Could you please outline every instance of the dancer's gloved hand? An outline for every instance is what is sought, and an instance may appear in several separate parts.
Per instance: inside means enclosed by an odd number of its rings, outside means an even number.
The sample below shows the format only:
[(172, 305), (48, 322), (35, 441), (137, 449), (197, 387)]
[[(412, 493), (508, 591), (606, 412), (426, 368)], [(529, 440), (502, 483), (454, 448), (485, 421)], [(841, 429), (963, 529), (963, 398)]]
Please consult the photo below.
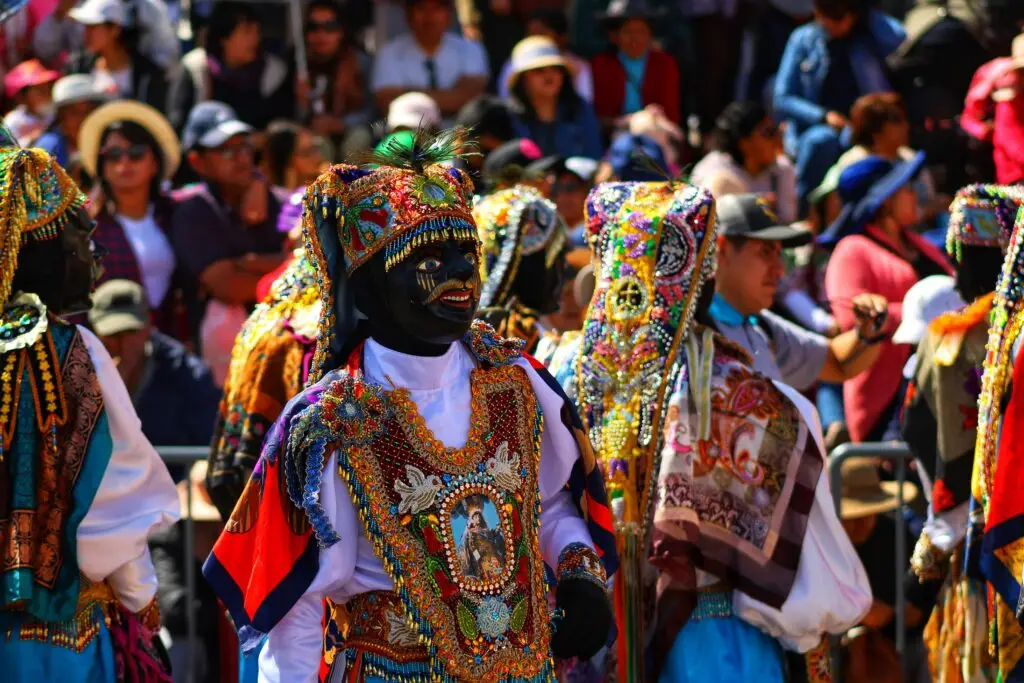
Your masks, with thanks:
[(613, 611), (607, 594), (604, 568), (596, 554), (590, 547), (580, 543), (572, 543), (563, 550), (559, 559), (556, 604), (562, 615), (553, 622), (552, 650), (555, 657), (561, 659), (576, 657), (585, 660), (594, 656), (607, 642), (613, 621)]

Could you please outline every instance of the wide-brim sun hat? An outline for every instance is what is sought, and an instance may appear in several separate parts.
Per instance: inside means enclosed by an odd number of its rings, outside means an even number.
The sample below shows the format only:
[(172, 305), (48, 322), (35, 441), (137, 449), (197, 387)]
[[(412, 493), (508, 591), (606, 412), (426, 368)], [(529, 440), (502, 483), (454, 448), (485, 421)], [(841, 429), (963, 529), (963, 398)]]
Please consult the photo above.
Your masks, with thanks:
[(573, 76), (573, 67), (553, 40), (545, 36), (530, 36), (517, 43), (512, 52), (510, 59), (511, 70), (507, 78), (507, 86), (510, 91), (514, 88), (522, 74), (528, 71), (549, 67), (559, 67), (564, 69), (569, 75)]
[(861, 233), (885, 202), (913, 180), (921, 170), (925, 161), (925, 152), (918, 152), (912, 158), (894, 163), (875, 155), (869, 156), (852, 164), (842, 171), (837, 189), (845, 205), (839, 215), (817, 239), (819, 246), (832, 247), (843, 237)]
[[(878, 472), (878, 461), (872, 458), (852, 457), (843, 461), (841, 465), (842, 488), (841, 492), (840, 517), (843, 521), (889, 512), (900, 508), (900, 483), (895, 481), (881, 481)], [(902, 482), (902, 498), (905, 505), (917, 498), (918, 490), (912, 482)]]
[(104, 131), (111, 125), (118, 122), (129, 121), (137, 124), (147, 131), (157, 143), (163, 158), (162, 178), (169, 179), (174, 175), (180, 165), (181, 157), (181, 144), (171, 125), (159, 111), (147, 104), (130, 100), (118, 100), (104, 104), (91, 113), (83, 123), (79, 134), (78, 147), (83, 167), (92, 177), (96, 177), (99, 157), (99, 147)]

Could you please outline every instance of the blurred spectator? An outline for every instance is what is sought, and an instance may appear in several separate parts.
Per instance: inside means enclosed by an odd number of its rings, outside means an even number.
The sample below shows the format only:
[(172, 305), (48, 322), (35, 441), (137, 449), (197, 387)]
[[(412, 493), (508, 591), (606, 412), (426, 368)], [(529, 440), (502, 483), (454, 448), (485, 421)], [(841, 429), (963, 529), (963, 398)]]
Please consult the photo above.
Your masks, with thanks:
[[(145, 56), (162, 69), (176, 68), (180, 53), (180, 45), (177, 33), (177, 24), (172, 25), (167, 3), (163, 0), (132, 0), (126, 5), (125, 22), (122, 26), (131, 30), (135, 37), (134, 46), (136, 52)], [(85, 45), (85, 27), (70, 14), (78, 0), (57, 0), (54, 10), (40, 23), (33, 36), (33, 48), (37, 57), (49, 64), (56, 65), (69, 55), (79, 54)]]
[(147, 439), (155, 445), (205, 446), (210, 443), (220, 398), (220, 394), (209, 369), (181, 343), (151, 328), (147, 294), (139, 283), (123, 280), (109, 280), (98, 287), (93, 296), (93, 307), (89, 314), (89, 324), (112, 357), (129, 393)]
[(482, 95), (466, 104), (458, 113), (454, 124), (469, 131), (469, 142), (476, 144), (473, 153), (463, 160), (475, 184), (480, 185), (484, 158), (491, 152), (503, 144), (515, 138), (513, 116), (508, 106), (502, 99), (489, 95)]
[(257, 130), (263, 130), (272, 120), (293, 118), (295, 113), (295, 98), (288, 67), (282, 59), (264, 49), (258, 14), (253, 7), (233, 0), (215, 3), (203, 47), (192, 50), (182, 60), (180, 77), (176, 81), (168, 117), (176, 127), (180, 127), (195, 104), (212, 100), (225, 103), (234, 109), (240, 119)]
[[(550, 9), (541, 9), (534, 13), (527, 24), (527, 36), (545, 36), (556, 42), (566, 59), (570, 73), (574, 75), (573, 83), (577, 93), (581, 98), (589, 102), (594, 101), (594, 88), (592, 71), (588, 62), (569, 51), (568, 18), (564, 12)], [(512, 68), (511, 59), (505, 61), (497, 80), (496, 89), (501, 98), (506, 98), (510, 95), (508, 83)]]
[(694, 166), (690, 179), (693, 184), (705, 186), (717, 199), (732, 194), (760, 193), (768, 196), (782, 223), (791, 223), (797, 220), (796, 176), (792, 164), (782, 153), (778, 126), (759, 102), (733, 102), (718, 116), (712, 136), (715, 148)]
[(393, 133), (403, 130), (435, 132), (441, 128), (441, 112), (436, 103), (426, 94), (419, 92), (408, 92), (394, 99), (389, 106), (386, 123), (387, 133)]
[(54, 118), (52, 98), (53, 83), (60, 77), (59, 73), (45, 68), (36, 58), (19, 64), (4, 76), (5, 96), (17, 104), (3, 119), (3, 124), (21, 145), (26, 146), (35, 141), (53, 122)]
[(892, 18), (868, 8), (865, 0), (814, 0), (815, 21), (794, 31), (787, 44), (775, 83), (774, 98), (775, 117), (786, 123), (785, 148), (796, 160), (798, 201), (803, 202), (807, 194), (821, 182), (827, 171), (838, 158), (844, 146), (840, 136), (848, 123), (846, 116), (856, 99), (862, 94), (892, 90), (885, 76), (885, 58), (900, 45), (905, 35), (902, 27)]
[(517, 136), (533, 140), (545, 155), (580, 156), (597, 159), (602, 155), (601, 137), (597, 119), (591, 105), (580, 98), (574, 89), (567, 61), (555, 43), (547, 37), (536, 36), (525, 39), (516, 45), (511, 57), (512, 69), (509, 79), (510, 105), (514, 114), (515, 130)]
[(99, 192), (94, 193), (93, 205), (96, 209), (96, 238), (109, 252), (105, 259), (103, 280), (127, 280), (141, 284), (145, 290), (149, 309), (154, 311), (154, 324), (164, 333), (182, 339), (189, 338), (183, 310), (182, 283), (169, 237), (172, 203), (161, 190), (162, 182), (174, 175), (180, 162), (180, 144), (169, 123), (157, 110), (139, 102), (120, 100), (102, 106), (84, 120), (79, 137), (79, 147), (84, 168), (97, 182)]
[[(894, 573), (897, 524), (906, 524), (900, 516), (894, 521), (892, 515), (899, 514), (899, 482), (880, 481), (877, 460), (865, 458), (850, 458), (841, 463), (842, 489), (840, 516), (844, 529), (854, 546), (868, 576), (873, 596), (872, 607), (862, 621), (863, 628), (848, 636), (848, 650), (846, 654), (843, 680), (852, 683), (899, 683), (917, 680), (917, 676), (905, 679), (900, 658), (894, 647), (896, 590), (896, 582), (903, 580)], [(910, 632), (918, 636), (934, 603), (935, 588), (914, 580), (906, 582), (906, 625)], [(902, 493), (905, 502), (912, 502), (917, 496), (917, 488), (911, 482), (903, 482)], [(912, 547), (914, 536), (907, 529), (908, 547)]]
[(539, 4), (554, 4), (560, 10), (565, 0), (543, 1), (539, 3), (534, 0), (455, 0), (455, 5), (465, 38), (481, 42), (489, 59), (489, 77), (493, 79), (498, 78), (499, 71), (510, 55), (513, 48), (525, 35), (530, 11)]
[(85, 118), (101, 104), (110, 98), (109, 94), (98, 87), (90, 74), (73, 74), (59, 79), (54, 85), (52, 92), (53, 105), (56, 111), (54, 124), (36, 140), (35, 145), (51, 154), (63, 166), (67, 167), (71, 157), (77, 150), (79, 130)]
[(549, 156), (545, 157), (539, 147), (531, 139), (513, 139), (494, 150), (485, 157), (482, 172), (486, 193), (520, 184), (525, 184), (535, 187), (546, 197), (550, 193), (549, 171), (557, 161), (557, 157)]
[[(219, 384), (225, 377), (235, 336), (247, 317), (247, 307), (255, 302), (256, 288), (261, 277), (278, 267), (287, 255), (282, 250), (284, 238), (275, 225), (281, 207), (265, 181), (255, 179), (250, 125), (240, 121), (232, 109), (221, 102), (203, 102), (190, 113), (182, 137), (182, 146), (187, 152), (189, 163), (203, 181), (188, 198), (177, 203), (173, 213), (171, 236), (176, 257), (186, 273), (197, 281), (207, 299), (200, 331), (203, 358), (212, 369)], [(263, 210), (245, 210), (242, 203), (253, 195)]]
[(750, 353), (757, 371), (804, 391), (820, 381), (841, 382), (858, 375), (871, 366), (878, 357), (878, 349), (870, 343), (873, 320), (886, 314), (884, 301), (873, 295), (862, 296), (854, 305), (858, 312), (857, 329), (831, 339), (796, 326), (768, 310), (773, 304), (782, 275), (782, 251), (806, 244), (812, 239), (811, 233), (789, 225), (782, 225), (758, 195), (727, 195), (718, 202), (719, 235), (718, 240), (719, 258), (714, 297), (709, 313), (718, 331)]
[(670, 180), (671, 176), (662, 148), (653, 138), (624, 132), (615, 136), (605, 158), (600, 163), (594, 180), (595, 184), (614, 181), (631, 182), (652, 182)]
[(424, 92), (436, 102), (445, 117), (443, 127), (450, 126), (452, 117), (468, 102), (483, 92), (488, 82), (488, 56), (479, 44), (447, 32), (452, 16), (452, 8), (448, 0), (406, 0), (410, 33), (399, 36), (378, 49), (373, 69), (372, 88), (379, 110), (386, 111), (393, 100), (400, 95), (412, 91)]
[(653, 139), (661, 148), (665, 157), (667, 168), (673, 177), (677, 177), (681, 169), (679, 147), (686, 142), (685, 135), (679, 126), (667, 118), (659, 105), (649, 105), (640, 111), (628, 116), (628, 132), (634, 135), (641, 135)]
[[(912, 230), (919, 222), (920, 212), (911, 183), (925, 161), (921, 153), (912, 160), (894, 163), (875, 156), (868, 157), (846, 168), (839, 178), (839, 193), (845, 204), (840, 216), (819, 238), (821, 245), (835, 246), (826, 271), (826, 290), (836, 319), (842, 329), (849, 329), (856, 324), (852, 302), (863, 292), (879, 293), (889, 302), (890, 324), (878, 334), (897, 328), (902, 319), (902, 301), (908, 290), (921, 278), (936, 274), (949, 274), (953, 271), (942, 253)], [(878, 342), (881, 352), (877, 363), (867, 372), (844, 383), (843, 391), (846, 421), (853, 442), (899, 439), (898, 418), (901, 401), (902, 370), (910, 354), (909, 347), (895, 344), (883, 337)]]
[[(706, 132), (710, 130), (717, 116), (735, 96), (734, 86), (739, 69), (744, 19), (739, 12), (741, 5), (747, 5), (736, 0), (682, 0), (678, 3), (688, 29), (689, 45), (680, 51), (687, 53), (689, 58), (683, 80), (688, 86), (700, 124), (701, 131)], [(630, 0), (612, 0), (617, 2)]]
[(770, 86), (778, 70), (789, 37), (797, 28), (813, 19), (813, 0), (769, 0), (754, 9), (756, 13), (750, 18), (744, 40), (743, 63), (737, 89), (742, 98), (762, 102), (771, 101)]
[(660, 15), (648, 7), (646, 0), (625, 0), (613, 2), (602, 16), (615, 46), (611, 51), (595, 56), (592, 61), (593, 72), (600, 75), (595, 85), (594, 109), (606, 130), (613, 130), (622, 116), (640, 111), (648, 105), (656, 104), (671, 121), (678, 123), (680, 119), (680, 79), (678, 66), (672, 56), (654, 47), (651, 24)]
[(97, 86), (115, 96), (142, 101), (161, 111), (166, 108), (169, 83), (165, 68), (156, 64), (138, 49), (139, 33), (129, 15), (131, 6), (120, 0), (87, 0), (81, 5), (69, 11), (68, 17), (84, 27), (84, 49), (73, 55), (65, 68), (68, 73), (91, 73), (96, 80)]
[[(58, 4), (55, 0), (29, 0), (23, 3), (7, 3), (5, 7), (18, 7), (12, 12), (6, 12), (0, 29), (0, 74), (5, 74), (20, 62), (32, 56), (43, 57), (33, 51), (33, 40), (40, 26), (46, 21), (46, 17), (54, 11), (54, 6)], [(74, 5), (75, 0), (64, 0), (61, 4)]]
[[(909, 125), (902, 99), (897, 93), (882, 93), (867, 94), (859, 98), (852, 107), (850, 118), (852, 148), (844, 153), (836, 163), (842, 170), (854, 162), (870, 155), (876, 155), (893, 162), (912, 159), (916, 153), (909, 146)], [(937, 195), (930, 171), (925, 166), (914, 179), (913, 184), (922, 212), (923, 221), (930, 224), (935, 217), (948, 209), (951, 197)]]
[(967, 95), (960, 121), (964, 130), (975, 138), (992, 144), (996, 175), (996, 181), (1000, 184), (1013, 184), (1024, 181), (1024, 33), (1013, 39), (1011, 56), (998, 58), (983, 65), (975, 75)]
[(279, 121), (271, 124), (267, 129), (261, 162), (264, 175), (282, 203), (297, 190), (303, 189), (317, 178), (325, 166), (325, 161), (317, 139), (307, 130), (296, 124), (285, 121)]
[[(572, 236), (583, 230), (585, 201), (592, 186), (598, 165), (596, 161), (583, 157), (571, 157), (567, 159), (559, 159), (549, 172), (552, 179), (550, 197), (569, 229)], [(583, 242), (577, 241), (582, 246)]]
[[(220, 683), (238, 679), (237, 672), (228, 673), (236, 655), (222, 645), (222, 634), (228, 633), (228, 641), (234, 638), (233, 630), (210, 585), (200, 578), (196, 580), (196, 595), (189, 596), (186, 577), (187, 563), (193, 563), (196, 577), (200, 577), (202, 563), (210, 553), (223, 525), (218, 511), (211, 501), (205, 482), (207, 462), (201, 461), (194, 464), (185, 479), (177, 483), (182, 521), (149, 536), (148, 543), (158, 581), (157, 598), (161, 614), (161, 638), (170, 643), (167, 647), (171, 665), (173, 683)], [(186, 549), (186, 519), (193, 523), (193, 549)], [(189, 607), (194, 610), (195, 640), (188, 642)], [(188, 670), (188, 647), (193, 647), (192, 671)], [(191, 508), (189, 504), (187, 489), (191, 489)]]
[(309, 128), (316, 134), (329, 139), (335, 147), (342, 145), (343, 136), (354, 135), (350, 127), (368, 123), (371, 113), (368, 79), (373, 62), (368, 55), (357, 47), (351, 28), (346, 22), (338, 4), (333, 0), (314, 0), (307, 7), (304, 27), (309, 76), (308, 83), (298, 83), (299, 104), (307, 112)]

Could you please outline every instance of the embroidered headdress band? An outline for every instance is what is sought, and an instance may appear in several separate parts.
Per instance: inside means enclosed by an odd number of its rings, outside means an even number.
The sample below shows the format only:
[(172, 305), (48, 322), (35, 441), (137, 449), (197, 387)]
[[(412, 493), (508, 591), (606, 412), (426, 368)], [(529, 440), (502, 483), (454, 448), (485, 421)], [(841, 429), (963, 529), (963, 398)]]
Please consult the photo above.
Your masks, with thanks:
[(960, 189), (950, 207), (950, 219), (947, 235), (947, 251), (958, 263), (962, 260), (962, 246), (998, 247), (1005, 250), (1009, 242), (1018, 210), (1024, 203), (1024, 191), (1020, 187), (977, 184)]

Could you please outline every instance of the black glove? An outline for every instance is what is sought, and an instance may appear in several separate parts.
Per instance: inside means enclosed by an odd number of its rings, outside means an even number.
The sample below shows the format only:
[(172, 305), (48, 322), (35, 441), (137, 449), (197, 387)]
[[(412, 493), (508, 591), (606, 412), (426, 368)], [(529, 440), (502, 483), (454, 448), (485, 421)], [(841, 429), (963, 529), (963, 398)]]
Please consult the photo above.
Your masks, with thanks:
[(613, 611), (606, 592), (597, 582), (581, 577), (578, 578), (564, 578), (558, 582), (556, 589), (556, 606), (563, 611), (563, 616), (553, 622), (552, 649), (554, 656), (559, 659), (567, 659), (577, 657), (582, 660), (588, 660), (598, 653), (602, 647), (606, 645), (613, 622)]

